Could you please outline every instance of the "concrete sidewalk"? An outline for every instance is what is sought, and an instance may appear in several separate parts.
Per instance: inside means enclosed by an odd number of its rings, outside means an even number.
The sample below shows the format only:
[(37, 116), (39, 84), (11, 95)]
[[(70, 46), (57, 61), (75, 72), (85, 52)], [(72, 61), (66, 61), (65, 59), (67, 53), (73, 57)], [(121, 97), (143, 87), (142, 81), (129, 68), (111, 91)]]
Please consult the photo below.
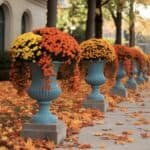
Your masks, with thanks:
[[(124, 102), (120, 103), (118, 108), (113, 112), (107, 112), (105, 115), (104, 123), (97, 123), (94, 125), (95, 126), (82, 128), (78, 136), (79, 140), (78, 142), (82, 144), (89, 144), (93, 147), (88, 149), (89, 150), (150, 150), (150, 137), (148, 138), (142, 138), (141, 133), (146, 133), (150, 134), (150, 94), (149, 89), (145, 89), (141, 94), (140, 102), (132, 103), (128, 102)], [(133, 142), (129, 143), (125, 143), (124, 145), (118, 144), (115, 143), (114, 140), (105, 140), (98, 134), (105, 133), (112, 133), (117, 134), (117, 135), (125, 131), (127, 131), (131, 132), (132, 130), (132, 135), (128, 135), (133, 139)], [(80, 148), (56, 148), (56, 150), (77, 150)]]

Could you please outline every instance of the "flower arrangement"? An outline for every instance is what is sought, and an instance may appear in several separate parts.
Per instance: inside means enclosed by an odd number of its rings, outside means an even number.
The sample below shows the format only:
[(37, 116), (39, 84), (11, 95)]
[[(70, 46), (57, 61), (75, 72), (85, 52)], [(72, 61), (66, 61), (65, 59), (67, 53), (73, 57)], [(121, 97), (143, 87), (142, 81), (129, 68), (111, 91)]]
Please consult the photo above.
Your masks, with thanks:
[(69, 85), (73, 88), (77, 87), (78, 85), (77, 81), (79, 80), (79, 73), (78, 64), (80, 60), (81, 55), (81, 51), (80, 47), (74, 38), (67, 34), (55, 28), (45, 27), (33, 31), (33, 32), (26, 33), (19, 36), (12, 42), (11, 46), (12, 66), (11, 64), (10, 78), (12, 81), (14, 85), (18, 90), (18, 92), (20, 92), (24, 90), (27, 86), (30, 78), (29, 63), (35, 63), (39, 65), (42, 70), (45, 79), (50, 82), (48, 78), (51, 75), (55, 75), (55, 73), (53, 69), (53, 65), (52, 61), (63, 61), (64, 64), (70, 65), (73, 67), (72, 72), (68, 78)]
[(117, 55), (118, 61), (118, 62), (115, 63), (119, 63), (119, 61), (122, 61), (123, 61), (125, 70), (128, 76), (130, 76), (132, 73), (132, 61), (137, 58), (137, 53), (130, 47), (129, 46), (116, 44), (115, 46), (114, 44), (114, 48)]
[(110, 43), (105, 40), (101, 39), (90, 39), (86, 41), (85, 41), (80, 44), (82, 51), (82, 58), (85, 59), (101, 59), (106, 61), (107, 62), (113, 62), (111, 61), (115, 60), (116, 57), (115, 52), (113, 46), (112, 47)]
[(36, 62), (38, 59), (38, 58), (41, 54), (41, 48), (40, 43), (42, 39), (42, 37), (31, 32), (27, 33), (26, 33), (19, 36), (13, 41), (11, 45), (11, 49), (12, 57), (13, 61), (18, 61), (20, 60)]
[(78, 61), (79, 61), (81, 52), (80, 48), (78, 44), (74, 38), (68, 34), (61, 31), (55, 28), (46, 27), (44, 28), (38, 29), (33, 31), (34, 33), (39, 35), (42, 36), (41, 46), (46, 52), (50, 54), (53, 59), (57, 60), (59, 59), (60, 61), (60, 56), (62, 60), (69, 64), (73, 61), (71, 60)]
[[(85, 60), (89, 60), (88, 62), (99, 59), (101, 60), (105, 60), (106, 64), (105, 66), (104, 73), (106, 77), (110, 77), (110, 73), (112, 77), (113, 76), (115, 75), (109, 70), (111, 70), (109, 66), (113, 63), (112, 62), (116, 61), (116, 54), (114, 49), (112, 45), (107, 41), (103, 39), (90, 39), (85, 41), (80, 44), (82, 51), (82, 59), (80, 65), (80, 69), (82, 73), (82, 74), (84, 77), (87, 72), (87, 61), (83, 61)], [(113, 69), (117, 67), (115, 65), (115, 67)]]
[(132, 47), (131, 49), (134, 54), (134, 59), (138, 62), (140, 69), (142, 69), (143, 70), (147, 60), (146, 54), (138, 47)]
[(28, 85), (29, 85), (30, 73), (29, 74), (30, 70), (29, 67), (28, 62), (32, 62), (34, 63), (39, 60), (41, 52), (40, 42), (41, 42), (42, 37), (38, 35), (36, 35), (31, 32), (27, 33), (26, 33), (19, 36), (13, 41), (10, 48), (11, 50), (11, 52), (10, 52), (12, 60), (10, 72), (10, 79), (12, 82), (15, 88), (18, 89), (18, 93), (22, 94), (24, 88), (25, 90)]
[(150, 54), (147, 54), (148, 63), (147, 68), (148, 66), (147, 70), (147, 74), (150, 75)]
[(115, 46), (114, 44), (114, 48), (118, 58), (118, 60), (123, 60), (123, 61), (127, 59), (134, 59), (135, 58), (135, 54), (134, 51), (132, 51), (130, 47), (123, 45), (116, 44)]

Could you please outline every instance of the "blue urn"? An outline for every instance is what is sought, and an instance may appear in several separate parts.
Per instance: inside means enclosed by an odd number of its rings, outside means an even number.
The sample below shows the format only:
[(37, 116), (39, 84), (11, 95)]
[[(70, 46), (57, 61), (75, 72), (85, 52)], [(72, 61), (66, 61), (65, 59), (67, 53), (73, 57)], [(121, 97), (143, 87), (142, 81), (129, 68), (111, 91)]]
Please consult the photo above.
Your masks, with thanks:
[(127, 81), (125, 85), (126, 88), (133, 89), (133, 90), (137, 89), (137, 83), (134, 77), (136, 75), (137, 71), (137, 63), (134, 61), (132, 61), (132, 68), (131, 75), (130, 75), (128, 80)]
[(149, 78), (146, 72), (144, 72), (143, 75), (145, 81), (149, 81)]
[(143, 71), (140, 69), (138, 69), (136, 80), (138, 84), (144, 84), (144, 80), (145, 82), (143, 75)]
[(145, 81), (149, 81), (148, 72), (148, 67), (146, 65), (145, 68), (143, 72), (143, 77)]
[(137, 84), (144, 84), (144, 80), (145, 82), (144, 78), (143, 74), (144, 76), (143, 71), (143, 70), (139, 64), (137, 66), (137, 74), (136, 78)]
[[(57, 82), (57, 76), (51, 76), (50, 78), (50, 82), (49, 84), (50, 88), (48, 89), (44, 88), (45, 84), (44, 77), (41, 69), (37, 64), (33, 63), (31, 63), (30, 66), (31, 70), (32, 82), (30, 87), (27, 92), (31, 98), (36, 99), (39, 105), (39, 112), (37, 112), (37, 114), (32, 117), (31, 122), (36, 123), (43, 124), (56, 123), (57, 121), (57, 120), (56, 116), (51, 113), (49, 105), (50, 105), (51, 101), (55, 99), (61, 94), (61, 90), (58, 85)], [(57, 61), (55, 61), (53, 62), (54, 68), (55, 73), (57, 73), (61, 62)]]
[(116, 78), (116, 83), (114, 87), (110, 90), (110, 94), (115, 95), (117, 95), (123, 97), (127, 97), (127, 91), (123, 83), (122, 84), (122, 79), (126, 74), (124, 68), (123, 61), (120, 61), (119, 64), (118, 72)]
[(102, 111), (105, 111), (107, 106), (106, 107), (106, 103), (104, 97), (100, 92), (99, 86), (103, 84), (104, 82), (105, 84), (105, 78), (103, 73), (105, 62), (104, 60), (93, 60), (90, 62), (88, 62), (88, 70), (87, 74), (86, 79), (85, 79), (88, 84), (90, 85), (92, 89), (90, 94), (88, 94), (88, 95), (85, 101), (84, 100), (84, 105), (85, 107), (89, 107), (99, 109)]

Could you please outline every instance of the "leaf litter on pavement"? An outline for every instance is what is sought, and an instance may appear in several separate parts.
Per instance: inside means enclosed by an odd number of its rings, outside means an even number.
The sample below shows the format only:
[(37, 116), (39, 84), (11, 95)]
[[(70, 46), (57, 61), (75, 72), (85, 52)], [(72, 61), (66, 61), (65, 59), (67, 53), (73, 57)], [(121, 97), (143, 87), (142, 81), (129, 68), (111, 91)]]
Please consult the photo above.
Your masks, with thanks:
[[(20, 137), (20, 132), (24, 123), (29, 121), (34, 114), (38, 111), (38, 106), (36, 101), (32, 99), (26, 94), (23, 96), (19, 96), (9, 81), (0, 82), (0, 90), (1, 88), (0, 97), (0, 149), (28, 150), (37, 149), (45, 149), (53, 150), (56, 146), (52, 141), (48, 140), (38, 140), (40, 139), (35, 140), (28, 138), (27, 139)], [(91, 147), (91, 145), (87, 143), (83, 144), (78, 143), (78, 137), (76, 137), (77, 133), (79, 132), (81, 128), (87, 126), (91, 126), (95, 123), (100, 124), (104, 124), (104, 118), (103, 113), (97, 110), (84, 108), (82, 105), (82, 103), (90, 89), (88, 85), (84, 81), (81, 85), (81, 89), (76, 93), (70, 93), (66, 91), (63, 91), (62, 95), (56, 100), (52, 102), (51, 110), (54, 114), (58, 116), (58, 118), (62, 120), (66, 123), (67, 127), (67, 136), (66, 141), (73, 142), (70, 145), (70, 147), (76, 146), (76, 147), (84, 149)], [(105, 95), (105, 97), (109, 104), (109, 111), (113, 111), (117, 108), (117, 104), (122, 101), (121, 97), (109, 95), (109, 89), (113, 86), (112, 82), (108, 80), (101, 88), (101, 92)], [(103, 138), (106, 139), (114, 140), (116, 144), (124, 144), (128, 142), (133, 142), (134, 140), (127, 134), (122, 133), (119, 135), (112, 133), (103, 133)], [(133, 91), (129, 93), (129, 98), (126, 100), (133, 101), (137, 99), (137, 96), (139, 101), (139, 95)], [(142, 138), (148, 138), (149, 134), (144, 132), (140, 134)], [(147, 120), (143, 118), (139, 118), (138, 122), (139, 121), (145, 123), (143, 124), (148, 124)], [(123, 112), (127, 111), (127, 108), (121, 108)], [(118, 126), (119, 125), (123, 124), (118, 122)], [(141, 89), (144, 88), (142, 85)], [(69, 146), (69, 144), (65, 145)], [(132, 96), (132, 100), (131, 99)]]

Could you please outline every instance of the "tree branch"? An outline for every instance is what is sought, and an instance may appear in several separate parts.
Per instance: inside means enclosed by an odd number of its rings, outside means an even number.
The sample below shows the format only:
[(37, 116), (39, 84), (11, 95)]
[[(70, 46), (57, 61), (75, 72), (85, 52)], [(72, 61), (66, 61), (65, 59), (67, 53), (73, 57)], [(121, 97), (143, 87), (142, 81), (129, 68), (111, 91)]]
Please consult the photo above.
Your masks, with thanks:
[(107, 0), (105, 1), (101, 4), (102, 6), (108, 3), (110, 0)]
[(112, 17), (114, 21), (115, 23), (117, 19), (117, 16), (115, 16), (114, 12), (110, 6), (109, 5), (109, 10)]

